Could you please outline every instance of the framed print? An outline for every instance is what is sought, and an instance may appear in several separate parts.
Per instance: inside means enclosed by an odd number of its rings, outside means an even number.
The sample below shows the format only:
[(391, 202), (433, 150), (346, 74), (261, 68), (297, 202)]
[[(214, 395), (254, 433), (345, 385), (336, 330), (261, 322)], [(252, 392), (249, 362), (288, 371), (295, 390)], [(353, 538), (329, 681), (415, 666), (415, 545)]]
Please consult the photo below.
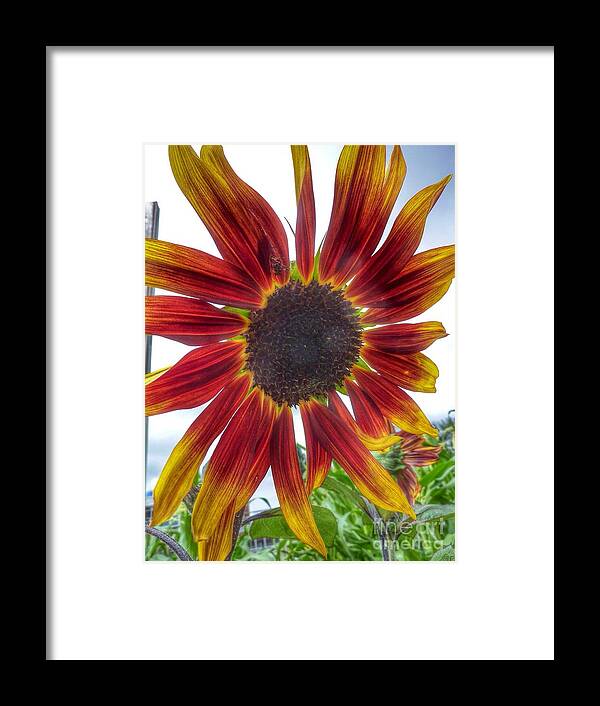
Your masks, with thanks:
[(47, 105), (48, 416), (46, 553), (47, 573), (47, 660), (226, 660), (230, 659), (397, 660), (553, 660), (554, 381), (554, 47), (84, 47), (46, 46)]

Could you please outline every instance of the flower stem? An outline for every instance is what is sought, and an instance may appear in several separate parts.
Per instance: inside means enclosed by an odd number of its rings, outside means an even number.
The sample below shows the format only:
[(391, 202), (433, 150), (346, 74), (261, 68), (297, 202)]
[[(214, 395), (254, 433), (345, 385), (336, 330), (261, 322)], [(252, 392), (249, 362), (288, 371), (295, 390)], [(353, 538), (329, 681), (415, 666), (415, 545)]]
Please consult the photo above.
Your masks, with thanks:
[(382, 557), (383, 561), (390, 561), (389, 549), (386, 543), (385, 534), (383, 531), (379, 533), (381, 546)]
[(246, 505), (235, 515), (234, 519), (232, 537), (232, 546), (230, 551), (225, 560), (226, 561), (230, 561), (236, 545), (243, 518), (246, 509)]
[(157, 538), (169, 547), (181, 561), (193, 561), (192, 557), (187, 552), (179, 543), (167, 534), (153, 527), (145, 526), (145, 533), (153, 536)]

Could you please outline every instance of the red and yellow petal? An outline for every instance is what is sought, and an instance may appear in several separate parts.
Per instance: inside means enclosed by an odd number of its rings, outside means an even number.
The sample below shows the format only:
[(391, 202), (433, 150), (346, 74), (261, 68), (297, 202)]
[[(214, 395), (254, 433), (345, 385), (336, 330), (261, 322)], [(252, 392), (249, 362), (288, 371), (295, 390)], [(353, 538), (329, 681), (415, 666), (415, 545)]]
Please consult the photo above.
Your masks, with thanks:
[(162, 375), (173, 366), (167, 366), (145, 374), (145, 385), (146, 385), (153, 381)]
[(348, 253), (352, 250), (352, 237), (360, 220), (360, 216), (364, 202), (375, 201), (385, 174), (385, 146), (370, 146), (348, 145), (342, 149), (338, 162), (335, 176), (333, 205), (329, 224), (321, 252), (319, 263), (319, 281), (335, 284), (337, 271), (350, 265)]
[(227, 160), (222, 145), (203, 145), (200, 152), (200, 159), (207, 167), (211, 176), (215, 179), (219, 189), (223, 190), (223, 181), (232, 193), (237, 201), (233, 206), (240, 218), (239, 222), (244, 229), (244, 233), (249, 240), (253, 237), (256, 241), (256, 251), (266, 273), (282, 286), (289, 280), (289, 251), (287, 237), (282, 223), (267, 201), (237, 175)]
[(380, 239), (404, 179), (406, 166), (401, 150), (398, 146), (394, 148), (386, 171), (386, 146), (344, 146), (340, 156), (336, 172), (332, 212), (319, 263), (319, 279), (337, 288), (362, 267), (374, 251)]
[(302, 479), (295, 442), (292, 414), (288, 406), (284, 405), (280, 410), (273, 429), (270, 451), (271, 455), (271, 466), (275, 488), (282, 512), (290, 528), (300, 540), (320, 553), (323, 557), (327, 557), (327, 550), (317, 527), (306, 489)]
[[(454, 276), (454, 244), (425, 251), (412, 257), (398, 278), (392, 281), (388, 279), (374, 283), (367, 294), (355, 297), (348, 293), (349, 297), (355, 305), (374, 307), (361, 316), (362, 323), (381, 323), (407, 320), (419, 315), (439, 301), (448, 290)], [(385, 312), (381, 314), (378, 308), (393, 309), (393, 319), (386, 318)]]
[(176, 410), (196, 407), (210, 400), (241, 371), (244, 361), (244, 343), (234, 341), (228, 341), (208, 345), (192, 350), (159, 377), (146, 385), (146, 416), (160, 414)]
[(207, 465), (202, 484), (194, 505), (192, 516), (192, 527), (194, 539), (198, 541), (209, 539), (215, 530), (222, 515), (231, 503), (235, 503), (250, 483), (254, 461), (265, 435), (270, 434), (275, 414), (275, 405), (258, 388), (254, 388), (240, 406), (222, 435)]
[(337, 393), (334, 391), (328, 394), (328, 406), (351, 428), (361, 441), (369, 450), (378, 451), (382, 451), (395, 444), (400, 442), (399, 436), (391, 433), (389, 429), (383, 434), (374, 436), (365, 433), (357, 422), (353, 417)]
[(416, 498), (421, 489), (416, 472), (407, 464), (405, 467), (398, 470), (396, 477), (396, 481), (410, 502), (411, 506), (414, 506)]
[(360, 301), (378, 296), (387, 283), (396, 279), (415, 252), (421, 240), (427, 216), (439, 198), (452, 175), (448, 176), (438, 182), (421, 190), (407, 202), (396, 219), (383, 245), (367, 262), (348, 287), (348, 295)]
[(265, 476), (270, 464), (270, 454), (269, 450), (272, 427), (267, 425), (259, 433), (259, 440), (255, 449), (252, 462), (236, 497), (232, 503), (226, 508), (209, 539), (198, 542), (199, 552), (199, 560), (218, 561), (225, 560), (231, 550), (233, 542), (233, 527), (236, 514), (242, 510), (248, 502)]
[(244, 222), (247, 234), (252, 235), (256, 238), (256, 251), (266, 273), (281, 286), (288, 281), (290, 273), (290, 261), (287, 237), (283, 225), (267, 201), (254, 189), (237, 175), (227, 160), (222, 145), (203, 145), (200, 151), (200, 158), (207, 166), (221, 186), (223, 179), (250, 217), (250, 223)]
[(202, 301), (188, 297), (168, 296), (147, 296), (145, 304), (145, 334), (158, 335), (188, 345), (199, 346), (224, 340), (239, 335), (245, 331), (249, 322), (244, 316), (224, 310)]
[(357, 382), (367, 393), (380, 408), (385, 417), (401, 429), (416, 434), (427, 433), (436, 437), (438, 432), (412, 398), (395, 384), (375, 372), (354, 366), (352, 372)]
[(205, 224), (223, 258), (239, 267), (264, 291), (270, 290), (270, 277), (258, 256), (256, 234), (247, 231), (250, 221), (249, 215), (225, 179), (219, 176), (218, 170), (209, 168), (208, 164), (188, 145), (169, 145), (169, 158), (173, 174), (181, 190)]
[(363, 311), (360, 315), (360, 320), (363, 325), (384, 324), (392, 324), (406, 319), (404, 307), (386, 308), (377, 308), (373, 307)]
[(307, 409), (301, 405), (300, 411), (304, 429), (306, 445), (307, 462), (306, 485), (307, 494), (310, 495), (314, 489), (320, 487), (325, 479), (330, 469), (332, 461), (331, 455), (318, 441), (313, 432), (308, 415)]
[(266, 424), (258, 433), (258, 440), (249, 469), (241, 486), (235, 501), (236, 512), (242, 509), (250, 500), (256, 490), (264, 478), (269, 468), (271, 460), (270, 453), (270, 443), (272, 432), (272, 424)]
[(205, 146), (199, 156), (189, 145), (170, 145), (169, 157), (173, 173), (179, 186), (198, 214), (211, 234), (223, 258), (244, 270), (263, 292), (271, 291), (273, 278), (283, 284), (289, 275), (289, 256), (287, 252), (287, 241), (283, 227), (266, 201), (237, 176), (226, 160), (221, 146)]
[(420, 323), (410, 324), (403, 323), (384, 326), (368, 329), (363, 332), (363, 340), (365, 344), (378, 350), (398, 354), (405, 354), (423, 351), (437, 340), (448, 335), (441, 322), (421, 322)]
[(259, 287), (250, 280), (245, 272), (234, 265), (219, 258), (192, 248), (159, 240), (145, 239), (145, 284), (150, 287), (155, 287), (186, 296), (198, 298), (218, 304), (251, 308), (256, 308), (263, 305), (265, 298)]
[(310, 159), (308, 149), (305, 145), (292, 145), (291, 149), (294, 171), (297, 208), (297, 214), (295, 234), (296, 258), (296, 264), (302, 280), (306, 283), (312, 278), (314, 263), (316, 220), (315, 204)]
[(153, 492), (154, 499), (151, 526), (157, 526), (170, 518), (192, 486), (194, 477), (210, 446), (223, 430), (250, 389), (251, 377), (250, 373), (242, 373), (235, 380), (228, 384), (200, 414), (188, 429), (172, 451), (161, 473)]
[(442, 448), (441, 446), (436, 446), (432, 447), (423, 447), (417, 451), (406, 454), (405, 458), (406, 462), (411, 464), (413, 466), (419, 467), (428, 466), (436, 463), (439, 458)]
[(198, 542), (198, 561), (224, 561), (230, 552), (232, 547), (233, 533), (233, 527), (236, 513), (233, 501), (225, 510), (221, 516), (214, 531), (209, 539)]
[(424, 354), (418, 352), (404, 355), (399, 355), (392, 353), (384, 352), (365, 346), (361, 352), (363, 358), (370, 366), (400, 387), (413, 391), (427, 393), (436, 393), (436, 381), (439, 375), (439, 370), (436, 364)]
[(437, 461), (442, 449), (442, 445), (429, 446), (424, 444), (423, 438), (420, 436), (409, 434), (405, 432), (398, 432), (402, 439), (402, 449), (404, 462), (412, 466), (420, 467), (431, 465)]
[(391, 423), (382, 413), (380, 409), (373, 399), (352, 380), (346, 377), (344, 383), (350, 399), (355, 419), (363, 432), (373, 437), (381, 437), (391, 433), (392, 429)]
[(301, 403), (306, 409), (314, 433), (320, 442), (347, 473), (361, 494), (378, 506), (386, 510), (404, 512), (414, 518), (415, 514), (407, 498), (391, 476), (372, 455), (349, 426), (331, 410), (316, 401)]
[(344, 282), (361, 270), (365, 263), (369, 260), (378, 244), (384, 231), (401, 188), (406, 174), (406, 163), (400, 147), (394, 146), (388, 163), (384, 180), (378, 200), (370, 204), (365, 204), (366, 209), (370, 206), (372, 218), (372, 226), (366, 230), (359, 246), (354, 263), (343, 275)]

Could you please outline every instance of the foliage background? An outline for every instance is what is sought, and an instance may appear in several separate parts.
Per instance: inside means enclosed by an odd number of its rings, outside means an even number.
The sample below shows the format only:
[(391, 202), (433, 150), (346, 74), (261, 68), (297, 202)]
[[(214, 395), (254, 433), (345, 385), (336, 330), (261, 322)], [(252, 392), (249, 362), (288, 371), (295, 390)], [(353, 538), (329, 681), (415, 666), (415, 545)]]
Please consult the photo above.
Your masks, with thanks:
[[(417, 521), (412, 523), (406, 516), (394, 516), (379, 510), (360, 496), (343, 470), (334, 462), (324, 485), (312, 493), (311, 498), (316, 520), (328, 550), (328, 561), (381, 561), (385, 555), (388, 560), (433, 561), (454, 559), (455, 532), (454, 515), (455, 486), (454, 417), (450, 415), (437, 424), (439, 439), (428, 438), (429, 444), (441, 443), (443, 447), (437, 462), (430, 466), (416, 469), (421, 487), (416, 506)], [(249, 507), (250, 516), (244, 520), (231, 559), (235, 561), (278, 561), (282, 560), (305, 561), (324, 560), (318, 553), (295, 538), (277, 508), (271, 508), (267, 500), (261, 499), (268, 508), (260, 509), (261, 498), (253, 498)], [(190, 503), (183, 502), (174, 518), (160, 528), (184, 547), (191, 557), (195, 557), (197, 552), (191, 533)], [(158, 537), (146, 536), (146, 559), (152, 561), (178, 560), (175, 555)], [(376, 455), (385, 467), (393, 474), (399, 463), (392, 449)], [(297, 448), (301, 469), (305, 472), (305, 449), (298, 443)]]

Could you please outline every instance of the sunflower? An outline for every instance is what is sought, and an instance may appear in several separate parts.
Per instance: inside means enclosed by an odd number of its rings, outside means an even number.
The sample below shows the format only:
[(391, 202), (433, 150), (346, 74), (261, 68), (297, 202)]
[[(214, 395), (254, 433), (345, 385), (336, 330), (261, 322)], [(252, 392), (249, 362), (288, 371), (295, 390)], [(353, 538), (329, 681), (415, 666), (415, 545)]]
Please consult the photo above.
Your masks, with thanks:
[[(189, 146), (169, 146), (169, 159), (176, 181), (214, 239), (221, 257), (161, 240), (146, 240), (146, 284), (178, 294), (146, 298), (146, 331), (192, 346), (192, 350), (171, 367), (147, 376), (146, 415), (153, 415), (208, 404), (175, 446), (154, 488), (153, 526), (171, 517), (193, 484), (194, 477), (214, 441), (220, 438), (206, 466), (192, 514), (192, 528), (201, 559), (223, 560), (231, 549), (234, 517), (245, 506), (270, 467), (283, 515), (296, 537), (326, 557), (326, 549), (315, 522), (308, 496), (322, 484), (334, 458), (354, 483), (359, 492), (382, 509), (414, 515), (411, 498), (371, 453), (401, 441), (391, 424), (412, 435), (438, 433), (406, 390), (434, 393), (438, 369), (422, 351), (447, 333), (440, 322), (400, 323), (424, 313), (446, 293), (454, 275), (454, 246), (436, 248), (416, 254), (428, 215), (451, 177), (447, 176), (413, 196), (400, 211), (381, 247), (376, 251), (407, 172), (401, 148), (395, 145), (388, 160), (385, 146), (344, 146), (336, 170), (332, 211), (327, 232), (315, 255), (315, 204), (308, 147), (291, 146), (297, 204), (295, 236), (296, 261), (290, 263), (287, 238), (283, 225), (269, 204), (233, 171), (221, 146), (203, 146), (199, 154)], [(307, 472), (303, 480), (296, 450), (292, 410), (299, 407), (306, 440)]]

